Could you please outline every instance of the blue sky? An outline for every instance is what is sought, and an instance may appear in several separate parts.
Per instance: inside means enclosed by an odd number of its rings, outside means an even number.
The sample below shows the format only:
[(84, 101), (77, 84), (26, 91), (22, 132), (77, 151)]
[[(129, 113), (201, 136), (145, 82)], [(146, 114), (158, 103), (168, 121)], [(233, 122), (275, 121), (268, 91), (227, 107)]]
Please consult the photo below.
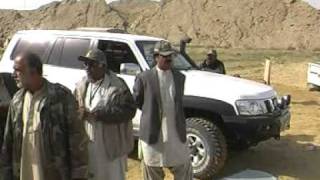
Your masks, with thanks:
[[(35, 9), (45, 4), (49, 3), (53, 1), (62, 1), (60, 0), (0, 0), (0, 9), (16, 9), (20, 10), (25, 9)], [(107, 2), (111, 1), (110, 2), (114, 0), (106, 0)]]
[(0, 0), (0, 8), (3, 9), (19, 9), (17, 10), (26, 9), (35, 9), (41, 6), (42, 5), (52, 2), (54, 0)]
[[(22, 9), (35, 9), (43, 5), (51, 2), (55, 0), (0, 0), (0, 9), (17, 9), (21, 10)], [(314, 6), (315, 8), (320, 9), (320, 0), (305, 0), (303, 1), (308, 1), (310, 5)], [(113, 1), (115, 0), (106, 0), (108, 2)], [(58, 1), (60, 0), (56, 0)]]

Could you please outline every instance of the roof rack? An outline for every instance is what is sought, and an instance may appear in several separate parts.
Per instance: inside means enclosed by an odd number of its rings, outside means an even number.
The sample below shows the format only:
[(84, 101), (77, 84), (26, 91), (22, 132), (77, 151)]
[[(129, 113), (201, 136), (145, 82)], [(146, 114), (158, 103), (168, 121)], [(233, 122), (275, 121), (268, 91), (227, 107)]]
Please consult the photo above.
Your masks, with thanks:
[(117, 33), (128, 34), (128, 32), (122, 29), (116, 28), (107, 28), (91, 27), (78, 27), (80, 28), (76, 28), (75, 30), (80, 31), (89, 31), (102, 32)]

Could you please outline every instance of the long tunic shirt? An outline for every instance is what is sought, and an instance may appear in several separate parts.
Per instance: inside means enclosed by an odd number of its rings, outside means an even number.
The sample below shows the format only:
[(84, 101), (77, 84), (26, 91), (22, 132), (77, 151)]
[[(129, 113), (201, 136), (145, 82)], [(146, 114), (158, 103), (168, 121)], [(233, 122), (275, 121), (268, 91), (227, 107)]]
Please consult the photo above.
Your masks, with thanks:
[[(86, 120), (85, 125), (86, 131), (90, 140), (89, 147), (89, 171), (93, 176), (89, 179), (96, 180), (125, 180), (126, 156), (114, 159), (110, 159), (106, 152), (107, 147), (104, 136), (105, 131), (107, 126), (104, 122), (100, 121), (92, 120)], [(107, 74), (103, 79), (94, 83), (89, 83), (86, 94), (85, 101), (85, 106), (88, 110), (92, 112), (97, 108), (106, 104), (107, 103), (103, 102), (107, 100), (105, 96), (107, 95), (109, 80)]]
[(21, 165), (21, 171), (20, 180), (45, 180), (43, 173), (44, 168), (42, 163), (43, 159), (42, 160), (43, 155), (41, 147), (40, 132), (40, 117), (39, 106), (41, 101), (45, 96), (45, 86), (38, 91), (33, 94), (27, 91), (24, 97), (23, 112), (23, 122), (24, 126), (23, 133), (22, 152)]
[(184, 143), (180, 140), (176, 129), (175, 110), (175, 104), (174, 100), (175, 94), (175, 86), (172, 73), (170, 70), (166, 71), (163, 71), (157, 68), (158, 75), (161, 99), (162, 110), (162, 118), (161, 129), (159, 139), (157, 143), (150, 145), (144, 142), (145, 141), (140, 141), (140, 147), (142, 151), (143, 160), (146, 165), (156, 167), (171, 167), (180, 165), (185, 163), (190, 160), (189, 154), (189, 150), (186, 142)]

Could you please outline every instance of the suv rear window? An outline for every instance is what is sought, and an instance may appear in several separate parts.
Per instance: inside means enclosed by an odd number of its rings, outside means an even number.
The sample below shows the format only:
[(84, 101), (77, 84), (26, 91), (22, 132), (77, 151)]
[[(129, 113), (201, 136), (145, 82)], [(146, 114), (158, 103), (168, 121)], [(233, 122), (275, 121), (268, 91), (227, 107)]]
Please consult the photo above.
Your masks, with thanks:
[(30, 51), (36, 54), (44, 61), (44, 59), (43, 59), (45, 54), (50, 47), (51, 40), (47, 39), (42, 39), (34, 38), (28, 37), (30, 38), (21, 38), (18, 42), (11, 55), (11, 60), (15, 59), (19, 54), (25, 51)]
[(64, 67), (67, 67), (81, 69), (83, 68), (83, 63), (78, 60), (78, 57), (81, 56), (85, 56), (85, 55), (89, 49), (90, 45), (90, 39), (85, 39), (67, 38), (69, 39), (65, 39), (65, 40), (62, 53), (61, 56), (60, 65)]

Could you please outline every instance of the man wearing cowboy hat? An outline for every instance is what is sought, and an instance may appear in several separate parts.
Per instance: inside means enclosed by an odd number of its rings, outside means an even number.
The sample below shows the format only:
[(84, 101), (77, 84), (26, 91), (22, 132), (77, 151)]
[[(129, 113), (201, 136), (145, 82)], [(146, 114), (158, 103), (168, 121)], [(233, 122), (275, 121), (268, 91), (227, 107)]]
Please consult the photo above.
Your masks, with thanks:
[(173, 174), (175, 180), (192, 180), (192, 169), (189, 152), (186, 140), (186, 124), (182, 104), (182, 99), (184, 92), (184, 88), (185, 76), (178, 71), (171, 69), (174, 51), (168, 41), (160, 41), (155, 45), (154, 54), (156, 65), (153, 69), (143, 72), (137, 76), (133, 90), (133, 96), (138, 108), (142, 110), (141, 121), (140, 119), (139, 142), (140, 156), (144, 165), (143, 174), (145, 180), (163, 180), (165, 175), (163, 169), (164, 167), (169, 169)]
[(85, 127), (89, 140), (88, 146), (89, 156), (89, 179), (98, 180), (125, 180), (125, 173), (127, 156), (133, 148), (132, 122), (131, 121), (134, 116), (136, 111), (132, 96), (125, 82), (115, 74), (107, 69), (107, 60), (104, 53), (100, 49), (95, 50), (90, 50), (86, 56), (80, 56), (78, 60), (83, 61), (87, 75), (84, 79), (77, 84), (75, 94), (78, 103), (80, 114), (80, 118), (85, 123)]
[(217, 51), (213, 49), (212, 49), (207, 52), (207, 57), (200, 65), (200, 69), (203, 70), (209, 71), (221, 74), (226, 74), (225, 68), (223, 62), (217, 59)]

